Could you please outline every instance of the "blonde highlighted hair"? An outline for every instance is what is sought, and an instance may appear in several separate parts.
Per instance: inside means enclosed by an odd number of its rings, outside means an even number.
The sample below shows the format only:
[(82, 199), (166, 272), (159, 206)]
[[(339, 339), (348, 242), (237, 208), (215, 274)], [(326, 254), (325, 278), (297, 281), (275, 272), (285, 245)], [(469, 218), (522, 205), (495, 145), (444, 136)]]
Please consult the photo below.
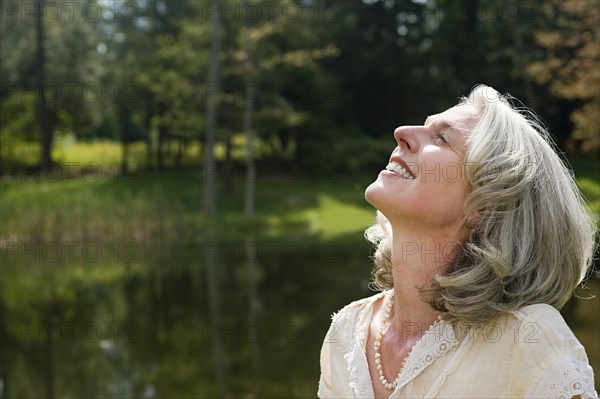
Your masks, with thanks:
[[(471, 233), (468, 239), (460, 245), (455, 258), (445, 271), (421, 289), (421, 295), (450, 322), (473, 326), (481, 325), (492, 320), (503, 312), (517, 309), (530, 304), (545, 303), (559, 309), (566, 303), (585, 276), (593, 258), (596, 227), (595, 220), (587, 210), (572, 174), (558, 156), (548, 132), (530, 111), (517, 109), (511, 103), (512, 97), (501, 95), (491, 87), (480, 85), (458, 104), (476, 106), (480, 118), (467, 140), (464, 168), (470, 187), (470, 192), (464, 204), (465, 222)], [(365, 237), (376, 246), (374, 257), (373, 284), (380, 289), (392, 288), (391, 228), (386, 218), (379, 211), (377, 223), (366, 230)]]

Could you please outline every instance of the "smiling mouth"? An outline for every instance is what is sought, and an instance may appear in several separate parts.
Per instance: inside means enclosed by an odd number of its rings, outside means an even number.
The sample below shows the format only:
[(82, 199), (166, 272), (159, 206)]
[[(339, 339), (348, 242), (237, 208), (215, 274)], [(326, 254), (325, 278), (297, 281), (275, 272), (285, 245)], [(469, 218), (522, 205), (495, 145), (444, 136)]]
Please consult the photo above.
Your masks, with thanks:
[(393, 172), (397, 173), (408, 179), (413, 180), (415, 179), (415, 176), (410, 173), (409, 171), (400, 164), (394, 161), (392, 161), (387, 165), (386, 169)]

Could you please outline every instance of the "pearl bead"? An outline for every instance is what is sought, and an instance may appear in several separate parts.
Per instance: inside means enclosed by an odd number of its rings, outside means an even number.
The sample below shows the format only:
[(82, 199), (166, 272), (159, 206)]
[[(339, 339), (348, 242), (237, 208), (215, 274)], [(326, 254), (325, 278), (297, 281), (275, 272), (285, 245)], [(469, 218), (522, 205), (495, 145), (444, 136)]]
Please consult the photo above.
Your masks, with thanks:
[[(392, 292), (389, 301), (384, 308), (385, 309), (379, 331), (376, 335), (374, 341), (375, 361), (379, 376), (379, 380), (386, 389), (391, 390), (395, 388), (406, 365), (406, 361), (412, 352), (412, 348), (402, 362), (401, 368), (395, 380), (391, 382), (388, 382), (383, 373), (383, 364), (380, 351), (381, 342), (385, 332), (385, 328), (390, 315), (394, 300), (394, 293)], [(441, 316), (438, 315), (437, 319), (428, 329), (428, 331), (435, 327), (441, 320)]]

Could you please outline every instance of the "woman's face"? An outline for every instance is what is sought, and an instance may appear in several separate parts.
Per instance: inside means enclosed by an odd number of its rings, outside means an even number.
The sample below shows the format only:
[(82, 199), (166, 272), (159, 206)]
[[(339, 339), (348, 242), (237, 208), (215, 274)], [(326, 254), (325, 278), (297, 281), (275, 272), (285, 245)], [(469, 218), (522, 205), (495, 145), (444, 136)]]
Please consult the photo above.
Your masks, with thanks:
[(477, 118), (476, 109), (471, 105), (461, 105), (449, 109), (442, 113), (430, 116), (423, 126), (403, 126), (396, 129), (394, 133), (397, 145), (390, 158), (387, 167), (379, 173), (377, 180), (368, 187), (365, 194), (366, 200), (383, 213), (392, 224), (396, 223), (423, 228), (451, 229), (461, 225), (463, 216), (463, 204), (469, 191), (468, 184), (464, 171), (465, 142), (470, 131), (474, 128)]

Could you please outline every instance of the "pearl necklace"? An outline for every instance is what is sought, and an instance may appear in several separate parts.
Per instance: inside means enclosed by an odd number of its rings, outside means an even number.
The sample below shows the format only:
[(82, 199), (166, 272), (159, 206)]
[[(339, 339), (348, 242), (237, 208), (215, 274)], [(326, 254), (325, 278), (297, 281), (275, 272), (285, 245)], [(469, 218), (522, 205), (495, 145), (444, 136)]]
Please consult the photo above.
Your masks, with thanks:
[[(414, 345), (404, 359), (402, 363), (401, 368), (395, 380), (389, 383), (385, 377), (383, 371), (383, 365), (380, 350), (382, 339), (386, 331), (385, 329), (391, 312), (394, 300), (394, 293), (392, 292), (390, 300), (386, 305), (384, 309), (384, 313), (382, 317), (382, 322), (379, 331), (374, 340), (375, 361), (379, 376), (379, 380), (384, 387), (389, 390), (395, 389), (406, 364), (406, 362), (411, 353), (414, 348)], [(441, 321), (441, 316), (438, 315), (437, 319), (425, 332), (429, 331)]]

